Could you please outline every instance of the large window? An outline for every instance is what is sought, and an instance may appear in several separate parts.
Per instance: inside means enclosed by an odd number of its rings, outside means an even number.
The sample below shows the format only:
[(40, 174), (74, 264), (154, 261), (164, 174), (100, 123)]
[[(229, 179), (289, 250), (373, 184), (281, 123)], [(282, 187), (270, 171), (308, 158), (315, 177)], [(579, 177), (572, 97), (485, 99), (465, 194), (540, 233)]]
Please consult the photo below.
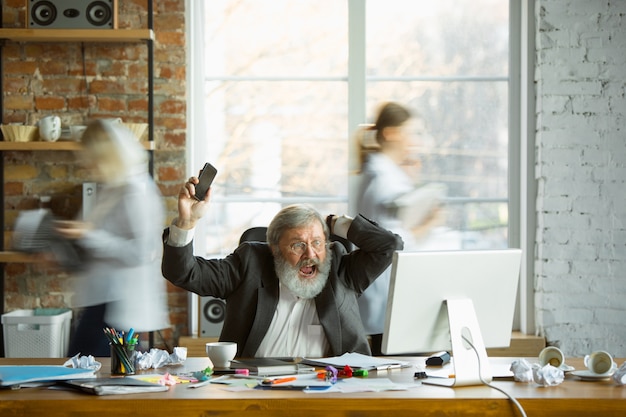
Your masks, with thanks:
[(220, 169), (213, 190), (212, 206), (196, 242), (206, 255), (226, 254), (234, 249), (242, 232), (248, 227), (265, 225), (282, 206), (294, 202), (309, 202), (325, 213), (352, 213), (351, 200), (356, 157), (353, 136), (359, 123), (371, 122), (379, 102), (393, 100), (406, 105), (420, 118), (414, 124), (415, 155), (421, 162), (417, 180), (447, 184), (445, 246), (457, 248), (507, 247), (509, 219), (508, 204), (509, 104), (509, 2), (501, 0), (301, 0), (214, 0), (195, 3), (193, 30), (193, 65), (191, 130), (193, 142), (190, 164), (193, 174), (208, 160)]

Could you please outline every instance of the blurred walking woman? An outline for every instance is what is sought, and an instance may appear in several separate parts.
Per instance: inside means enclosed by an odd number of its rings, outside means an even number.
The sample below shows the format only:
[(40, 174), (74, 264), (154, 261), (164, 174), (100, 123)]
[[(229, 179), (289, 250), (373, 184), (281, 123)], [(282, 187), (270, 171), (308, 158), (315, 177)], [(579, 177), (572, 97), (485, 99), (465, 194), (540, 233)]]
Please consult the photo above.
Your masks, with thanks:
[(88, 125), (81, 139), (85, 149), (80, 155), (85, 166), (93, 175), (93, 180), (99, 184), (94, 208), (83, 221), (59, 221), (58, 230), (64, 237), (73, 240), (85, 255), (83, 268), (76, 274), (76, 290), (72, 305), (83, 309), (79, 313), (70, 339), (69, 356), (77, 355), (110, 356), (108, 341), (103, 332), (103, 327), (113, 327), (120, 331), (132, 328), (137, 332), (146, 332), (166, 328), (169, 322), (167, 309), (165, 281), (160, 273), (161, 246), (161, 233), (165, 219), (163, 202), (160, 192), (149, 174), (147, 153), (131, 132), (120, 123), (101, 120), (96, 120)]
[[(383, 227), (401, 236), (405, 243), (404, 250), (414, 250), (418, 237), (430, 228), (436, 219), (435, 213), (429, 214), (424, 222), (418, 225), (408, 225), (398, 214), (399, 198), (415, 192), (417, 180), (407, 173), (407, 169), (415, 170), (417, 162), (410, 160), (410, 148), (412, 140), (408, 124), (412, 117), (411, 113), (402, 105), (392, 102), (388, 102), (381, 105), (374, 125), (364, 127), (357, 136), (361, 152), (361, 178), (357, 204), (357, 209), (359, 213), (377, 222)], [(390, 272), (389, 267), (363, 294), (359, 299), (360, 313), (366, 332), (370, 335), (373, 355), (379, 355), (386, 311)]]

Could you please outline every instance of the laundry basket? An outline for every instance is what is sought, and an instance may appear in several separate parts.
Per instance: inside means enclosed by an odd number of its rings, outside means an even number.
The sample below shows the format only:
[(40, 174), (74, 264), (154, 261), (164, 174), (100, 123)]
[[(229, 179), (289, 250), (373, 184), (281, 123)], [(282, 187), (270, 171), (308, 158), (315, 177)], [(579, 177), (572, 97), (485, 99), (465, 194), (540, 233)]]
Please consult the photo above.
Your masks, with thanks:
[(16, 310), (2, 315), (5, 357), (10, 358), (58, 358), (65, 357), (68, 350), (72, 311), (68, 309), (55, 309), (41, 308), (32, 310)]

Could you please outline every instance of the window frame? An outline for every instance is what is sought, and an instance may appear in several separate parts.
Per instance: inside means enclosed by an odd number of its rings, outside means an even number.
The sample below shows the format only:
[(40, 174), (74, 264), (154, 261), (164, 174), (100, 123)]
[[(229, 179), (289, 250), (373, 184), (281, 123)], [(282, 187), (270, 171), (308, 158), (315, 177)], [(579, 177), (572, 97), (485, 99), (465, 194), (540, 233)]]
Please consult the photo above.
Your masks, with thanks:
[[(509, 246), (522, 248), (523, 252), (517, 308), (513, 328), (528, 334), (535, 333), (534, 294), (534, 247), (536, 220), (535, 203), (536, 187), (534, 177), (534, 139), (535, 131), (534, 108), (534, 85), (532, 77), (534, 65), (534, 6), (532, 1), (526, 0), (521, 1), (509, 0), (509, 71), (508, 82), (509, 104), (509, 161), (508, 202), (509, 222), (508, 226)], [(206, 153), (203, 141), (194, 141), (193, 138), (202, 137), (202, 109), (203, 89), (197, 87), (203, 85), (201, 66), (203, 62), (202, 38), (195, 34), (195, 28), (201, 27), (201, 19), (204, 13), (205, 2), (185, 0), (187, 20), (187, 60), (188, 64), (187, 83), (188, 104), (187, 109), (187, 123), (188, 139), (186, 148), (187, 176), (197, 175), (197, 171), (204, 163), (203, 157)], [(349, 57), (347, 81), (348, 87), (348, 119), (346, 129), (347, 137), (353, 137), (360, 123), (367, 118), (365, 106), (367, 78), (365, 71), (366, 62), (365, 29), (365, 0), (348, 0)], [(357, 177), (348, 173), (348, 206), (350, 213), (355, 205)], [(355, 172), (358, 164), (358, 150), (354, 141), (349, 141), (348, 172)], [(206, 245), (202, 239), (196, 239), (194, 249), (197, 254), (205, 253)], [(197, 315), (190, 314), (190, 328), (195, 335), (197, 327)], [(198, 235), (206, 234), (206, 224), (200, 222), (196, 231)], [(190, 309), (197, 311), (197, 297), (190, 296)]]

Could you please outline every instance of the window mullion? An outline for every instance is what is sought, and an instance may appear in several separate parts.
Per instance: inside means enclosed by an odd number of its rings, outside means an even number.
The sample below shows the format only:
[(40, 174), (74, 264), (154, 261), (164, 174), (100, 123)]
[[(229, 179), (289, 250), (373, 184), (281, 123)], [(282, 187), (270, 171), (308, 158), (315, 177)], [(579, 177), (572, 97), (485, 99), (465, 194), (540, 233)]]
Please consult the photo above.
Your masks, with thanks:
[(348, 124), (347, 129), (349, 153), (348, 158), (348, 181), (349, 191), (348, 211), (353, 214), (356, 206), (357, 186), (357, 176), (351, 174), (358, 170), (358, 150), (352, 138), (359, 124), (364, 123), (366, 119), (366, 110), (365, 106), (366, 100), (366, 21), (365, 16), (366, 2), (361, 0), (349, 0), (349, 51), (348, 74)]

